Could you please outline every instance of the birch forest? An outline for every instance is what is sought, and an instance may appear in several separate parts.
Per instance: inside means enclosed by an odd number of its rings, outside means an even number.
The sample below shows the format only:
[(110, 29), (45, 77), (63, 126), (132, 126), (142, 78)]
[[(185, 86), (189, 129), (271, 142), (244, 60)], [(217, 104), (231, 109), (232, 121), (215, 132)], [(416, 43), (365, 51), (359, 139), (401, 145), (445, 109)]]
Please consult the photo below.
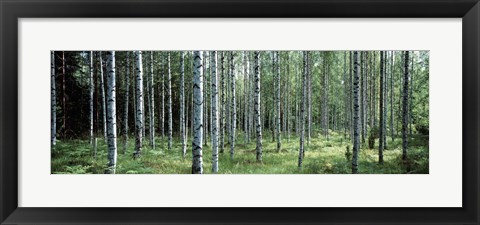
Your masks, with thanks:
[(51, 51), (51, 174), (429, 174), (429, 51)]

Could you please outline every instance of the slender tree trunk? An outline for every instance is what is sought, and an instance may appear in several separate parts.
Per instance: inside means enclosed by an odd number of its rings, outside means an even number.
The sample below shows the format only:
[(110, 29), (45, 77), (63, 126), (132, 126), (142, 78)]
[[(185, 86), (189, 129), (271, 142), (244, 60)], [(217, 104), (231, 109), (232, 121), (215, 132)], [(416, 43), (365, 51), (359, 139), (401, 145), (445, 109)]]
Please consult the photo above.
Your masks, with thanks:
[(153, 72), (153, 66), (154, 62), (153, 51), (150, 51), (150, 69), (149, 90), (150, 97), (149, 112), (150, 112), (149, 119), (150, 142), (150, 146), (154, 149), (155, 149), (155, 139), (154, 116), (154, 111), (155, 113), (154, 106), (154, 88), (153, 81), (154, 77)]
[[(93, 117), (94, 113), (93, 102), (94, 89), (93, 78), (93, 51), (90, 51), (89, 56), (90, 60), (89, 67), (90, 71), (89, 82), (89, 112), (90, 132), (90, 144), (93, 144)], [(54, 64), (52, 64), (52, 76), (54, 76)], [(55, 90), (55, 87), (54, 85), (52, 92), (56, 91)], [(53, 55), (53, 51), (52, 54), (52, 60), (54, 60)], [(54, 97), (54, 93), (52, 93), (52, 98)]]
[(168, 68), (167, 87), (167, 91), (168, 111), (168, 150), (170, 151), (172, 148), (172, 143), (173, 127), (172, 108), (172, 94), (171, 75), (171, 67), (170, 60), (171, 54), (172, 53), (168, 52), (168, 58), (167, 60), (168, 64)]
[[(368, 52), (364, 52), (363, 55), (363, 94), (362, 98), (363, 98), (362, 104), (363, 110), (363, 135), (364, 139), (366, 138), (367, 134), (367, 130), (368, 120), (367, 122), (368, 114), (368, 106), (367, 101), (368, 85), (367, 87), (368, 79), (368, 72), (367, 68), (368, 56)], [(365, 143), (365, 140), (363, 140), (363, 143)]]
[(360, 108), (361, 106), (360, 110), (361, 136), (361, 141), (363, 145), (365, 142), (365, 119), (364, 114), (365, 116), (364, 105), (365, 103), (364, 99), (365, 85), (364, 87), (365, 74), (364, 70), (365, 66), (364, 61), (365, 52), (361, 51), (363, 52), (360, 52), (360, 80), (360, 103), (361, 101)]
[(226, 78), (225, 85), (226, 86), (225, 93), (226, 97), (225, 102), (225, 109), (226, 113), (225, 118), (225, 127), (226, 125), (225, 132), (227, 133), (228, 137), (226, 137), (227, 140), (230, 145), (231, 143), (231, 137), (230, 139), (231, 131), (231, 109), (230, 111), (231, 103), (230, 80), (231, 76), (230, 73), (230, 68), (228, 60), (229, 60), (228, 56), (228, 52), (225, 52), (226, 59), (227, 57), (225, 80)]
[(347, 52), (344, 52), (344, 63), (343, 65), (344, 69), (343, 74), (343, 78), (342, 82), (344, 85), (344, 125), (343, 123), (344, 129), (344, 139), (348, 138), (347, 137), (347, 127), (349, 127), (349, 114), (350, 110), (348, 110), (349, 106), (348, 99), (349, 94), (348, 90), (347, 79), (347, 73), (346, 69), (347, 63), (346, 57), (347, 59)]
[(230, 139), (231, 137), (230, 156), (232, 160), (234, 157), (235, 146), (235, 142), (236, 120), (236, 88), (235, 81), (234, 60), (234, 53), (232, 50), (230, 53), (230, 62), (231, 90), (232, 100), (231, 109), (232, 115), (231, 130)]
[(211, 69), (211, 96), (212, 118), (212, 169), (212, 173), (218, 173), (218, 138), (219, 140), (218, 131), (218, 101), (217, 78), (217, 73), (216, 68), (217, 60), (216, 51), (211, 51), (210, 55), (211, 61), (210, 67)]
[(276, 92), (275, 94), (276, 86), (276, 82), (275, 78), (276, 68), (275, 51), (273, 51), (271, 52), (272, 60), (272, 83), (273, 85), (271, 91), (272, 89), (272, 99), (271, 104), (272, 104), (270, 108), (271, 110), (271, 115), (269, 118), (269, 127), (271, 130), (272, 138), (272, 142), (275, 142), (276, 134), (275, 135), (276, 127), (276, 106), (275, 108), (276, 100)]
[(260, 93), (261, 95), (261, 85), (260, 81), (261, 77), (260, 70), (260, 52), (255, 50), (254, 55), (254, 89), (255, 87), (254, 96), (254, 112), (256, 131), (256, 161), (258, 162), (262, 162), (262, 127), (260, 111), (261, 98)]
[(394, 67), (395, 69), (394, 62), (395, 53), (396, 52), (392, 51), (391, 56), (391, 62), (390, 81), (390, 125), (391, 137), (393, 143), (395, 139), (394, 134)]
[(358, 172), (358, 155), (360, 148), (360, 142), (359, 137), (360, 133), (359, 106), (359, 71), (358, 52), (354, 51), (353, 55), (354, 67), (353, 72), (354, 76), (353, 85), (353, 106), (354, 110), (353, 127), (354, 132), (353, 139), (353, 146), (352, 167), (352, 174), (357, 174)]
[(127, 52), (126, 55), (127, 64), (126, 68), (125, 79), (126, 86), (125, 93), (124, 115), (124, 148), (123, 153), (125, 154), (127, 153), (128, 143), (128, 134), (129, 130), (128, 121), (128, 109), (129, 99), (130, 79), (130, 57), (129, 53), (131, 52)]
[(188, 141), (188, 137), (189, 119), (189, 107), (190, 103), (189, 96), (188, 90), (185, 94), (186, 98), (186, 102), (185, 103), (186, 107), (184, 120), (185, 122), (185, 132), (184, 130), (185, 136), (185, 140)]
[(369, 94), (368, 98), (369, 106), (369, 118), (370, 126), (369, 124), (370, 131), (371, 133), (374, 127), (374, 113), (375, 109), (374, 102), (374, 78), (376, 74), (372, 71), (374, 71), (374, 65), (373, 61), (375, 56), (375, 52), (373, 52), (370, 54), (369, 61), (369, 74), (368, 72), (369, 80), (369, 85), (368, 83), (369, 89)]
[(107, 51), (107, 63), (106, 67), (107, 71), (107, 95), (108, 103), (107, 107), (108, 113), (107, 122), (108, 154), (108, 169), (107, 173), (115, 174), (116, 169), (117, 151), (117, 144), (116, 121), (116, 95), (115, 72), (115, 51)]
[(63, 138), (67, 137), (66, 136), (67, 126), (67, 116), (66, 97), (66, 66), (65, 55), (65, 51), (62, 51), (62, 93), (62, 102), (63, 120)]
[(290, 53), (289, 51), (285, 54), (287, 54), (287, 61), (286, 65), (287, 67), (285, 79), (286, 79), (287, 90), (285, 91), (284, 95), (287, 103), (286, 108), (286, 114), (287, 138), (288, 142), (290, 141), (291, 125), (291, 118), (290, 120), (291, 112), (291, 100), (290, 96), (291, 88), (290, 69)]
[(383, 82), (384, 82), (383, 86), (383, 90), (384, 94), (383, 95), (383, 107), (384, 105), (383, 114), (383, 128), (382, 126), (383, 132), (383, 140), (384, 150), (387, 149), (388, 149), (387, 144), (386, 138), (387, 134), (386, 124), (387, 124), (388, 100), (388, 87), (387, 78), (388, 58), (388, 53), (386, 50), (384, 53), (384, 63)]
[(409, 107), (408, 106), (409, 92), (408, 94), (409, 84), (409, 51), (405, 51), (404, 69), (403, 90), (403, 100), (402, 121), (402, 158), (403, 160), (407, 160), (407, 156), (408, 136), (407, 130), (408, 122), (408, 113), (407, 111)]
[(192, 174), (203, 174), (202, 150), (203, 136), (203, 83), (202, 56), (200, 51), (194, 51), (194, 75), (193, 79), (194, 113), (194, 122), (193, 120), (194, 131), (193, 129), (194, 137), (192, 143)]
[(220, 60), (221, 65), (220, 69), (221, 75), (221, 79), (220, 77), (221, 83), (221, 89), (220, 118), (220, 153), (223, 153), (225, 145), (224, 146), (225, 132), (226, 127), (225, 122), (225, 116), (226, 118), (225, 109), (225, 105), (226, 99), (225, 92), (226, 92), (225, 87), (225, 83), (224, 62), (224, 52), (220, 52), (221, 62)]
[(380, 164), (383, 164), (383, 156), (384, 144), (384, 140), (383, 136), (385, 135), (384, 132), (384, 103), (384, 61), (385, 63), (384, 57), (384, 53), (382, 50), (380, 53), (380, 95), (379, 110), (380, 116), (379, 137), (379, 150), (378, 154)]
[(349, 51), (349, 99), (350, 121), (351, 121), (350, 126), (350, 140), (352, 140), (353, 142), (354, 136), (354, 125), (353, 120), (354, 114), (353, 110), (354, 106), (353, 91), (354, 87), (353, 82), (353, 70), (352, 65), (354, 64), (353, 60), (353, 56), (352, 51)]
[(136, 134), (135, 147), (135, 151), (133, 155), (135, 159), (136, 158), (140, 157), (142, 152), (143, 130), (143, 117), (144, 115), (142, 106), (143, 102), (143, 74), (142, 55), (142, 51), (135, 51), (136, 70), (136, 84), (135, 99), (136, 110), (135, 114), (136, 114), (135, 122), (136, 128), (135, 130)]
[(307, 83), (308, 67), (307, 69), (308, 53), (305, 51), (303, 51), (303, 66), (302, 89), (302, 97), (301, 101), (300, 118), (300, 143), (299, 152), (298, 167), (301, 168), (302, 166), (304, 155), (305, 150), (304, 152), (305, 126), (305, 115), (307, 88)]
[(411, 60), (411, 72), (409, 73), (410, 75), (410, 81), (409, 92), (410, 90), (409, 99), (409, 105), (408, 109), (409, 113), (408, 123), (409, 127), (409, 136), (412, 135), (413, 116), (413, 92), (414, 82), (413, 84), (414, 78), (414, 60), (415, 55), (413, 51), (412, 52), (411, 57), (410, 62)]
[[(307, 51), (307, 91), (308, 117), (308, 131), (307, 142), (309, 145), (312, 135), (312, 70), (310, 60), (310, 52)], [(328, 136), (328, 129), (327, 131), (327, 138)]]
[(104, 79), (103, 70), (103, 65), (102, 52), (99, 52), (100, 73), (100, 86), (102, 98), (102, 108), (103, 122), (104, 140), (106, 143), (107, 141), (107, 133), (106, 110), (105, 91)]
[(181, 54), (180, 59), (180, 72), (181, 76), (180, 93), (180, 131), (182, 143), (182, 155), (184, 159), (186, 156), (186, 135), (185, 131), (186, 127), (185, 122), (185, 87), (185, 71), (184, 67), (185, 61), (184, 57), (185, 55), (183, 50), (180, 54)]
[[(56, 92), (56, 80), (55, 55), (55, 51), (51, 51), (51, 147), (55, 149), (56, 143)], [(91, 135), (92, 137), (93, 136), (93, 119), (91, 119)], [(90, 80), (90, 85), (92, 85), (92, 80)], [(93, 115), (93, 110), (91, 110), (91, 115)], [(91, 142), (92, 144), (92, 138), (91, 136), (90, 144)], [(92, 107), (90, 108), (93, 108), (93, 104)], [(89, 54), (92, 55), (92, 53)]]
[(249, 90), (248, 86), (249, 82), (249, 67), (248, 54), (244, 50), (243, 54), (243, 58), (244, 62), (243, 61), (244, 77), (244, 125), (244, 145), (246, 145), (249, 141), (248, 122), (249, 114), (248, 116), (249, 102)]
[(281, 105), (280, 100), (280, 87), (281, 89), (280, 80), (280, 72), (279, 55), (278, 51), (276, 52), (275, 53), (275, 58), (277, 67), (276, 70), (276, 77), (277, 81), (276, 94), (277, 114), (276, 129), (277, 127), (277, 152), (280, 152), (281, 148), (281, 128), (280, 121), (281, 123), (280, 114)]
[(206, 60), (207, 56), (206, 58), (207, 51), (203, 51), (203, 59), (202, 63), (203, 67), (202, 68), (205, 79), (204, 77), (204, 81), (205, 80), (203, 100), (204, 101), (203, 108), (203, 119), (204, 123), (203, 126), (204, 131), (204, 135), (203, 142), (204, 140), (204, 145), (207, 146), (208, 132), (208, 117), (207, 115), (208, 109), (207, 105), (208, 106), (207, 102), (208, 96), (208, 86), (207, 81), (208, 81), (206, 69), (206, 64), (207, 66)]
[(376, 52), (374, 52), (374, 56), (373, 65), (374, 69), (373, 70), (373, 86), (372, 90), (373, 94), (372, 104), (373, 110), (373, 127), (377, 127), (377, 94), (377, 81), (376, 60), (377, 56)]
[(165, 69), (166, 71), (165, 66), (166, 64), (165, 55), (163, 60), (162, 67), (162, 72), (161, 91), (161, 117), (160, 119), (161, 123), (162, 143), (162, 150), (164, 146), (165, 130)]

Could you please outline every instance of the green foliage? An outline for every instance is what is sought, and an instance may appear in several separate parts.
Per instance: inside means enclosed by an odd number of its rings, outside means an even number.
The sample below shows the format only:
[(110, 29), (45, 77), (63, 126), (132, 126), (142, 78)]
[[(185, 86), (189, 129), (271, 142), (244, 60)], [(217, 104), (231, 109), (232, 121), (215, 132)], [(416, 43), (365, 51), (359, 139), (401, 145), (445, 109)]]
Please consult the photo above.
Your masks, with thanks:
[(348, 144), (346, 148), (345, 156), (348, 162), (349, 160), (350, 162), (352, 154), (350, 150), (350, 146)]
[[(253, 139), (250, 144), (245, 145), (240, 141), (236, 146), (236, 152), (235, 159), (230, 159), (228, 152), (219, 155), (220, 174), (227, 174), (349, 174), (351, 170), (351, 157), (350, 142), (343, 141), (343, 135), (332, 132), (328, 141), (320, 136), (313, 137), (306, 147), (303, 168), (299, 169), (297, 165), (298, 161), (298, 137), (282, 140), (282, 152), (276, 152), (276, 143), (271, 141), (271, 136), (265, 136), (263, 142), (264, 154), (263, 163), (257, 163), (255, 159), (255, 143)], [(179, 139), (174, 139), (172, 151), (168, 151), (166, 141), (162, 145), (162, 138), (157, 138), (157, 146), (155, 150), (145, 146), (141, 157), (135, 161), (132, 156), (135, 142), (130, 138), (127, 154), (123, 154), (123, 140), (118, 139), (119, 152), (117, 162), (116, 174), (189, 174), (191, 170), (191, 145), (187, 146), (188, 154), (184, 160), (181, 153), (181, 143)], [(401, 162), (401, 139), (397, 138), (395, 142), (389, 142), (390, 150), (384, 152), (384, 166), (378, 165), (378, 151), (371, 149), (361, 149), (359, 156), (359, 172), (371, 174), (428, 173), (429, 158), (428, 149), (428, 138), (424, 136), (415, 136), (409, 140), (409, 158), (407, 162)], [(97, 156), (94, 157), (87, 141), (73, 140), (57, 142), (57, 147), (52, 153), (52, 174), (103, 174), (107, 166), (107, 147), (103, 140), (99, 139), (98, 144)], [(211, 173), (211, 148), (209, 143), (209, 147), (204, 147), (203, 154), (204, 169), (205, 173)], [(238, 136), (239, 140), (243, 140), (243, 136)]]
[(425, 135), (429, 135), (429, 126), (424, 124), (417, 124), (416, 123), (415, 128), (419, 134)]

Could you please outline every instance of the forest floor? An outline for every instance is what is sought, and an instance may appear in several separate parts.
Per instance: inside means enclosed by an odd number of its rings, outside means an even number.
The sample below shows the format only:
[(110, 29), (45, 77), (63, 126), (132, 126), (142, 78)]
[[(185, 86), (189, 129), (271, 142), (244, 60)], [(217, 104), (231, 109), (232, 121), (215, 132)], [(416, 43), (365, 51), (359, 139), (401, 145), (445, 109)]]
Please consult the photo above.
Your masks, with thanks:
[[(306, 144), (305, 155), (302, 168), (298, 169), (298, 156), (299, 138), (291, 136), (290, 140), (282, 135), (282, 147), (279, 153), (276, 149), (276, 142), (272, 141), (271, 135), (265, 135), (263, 139), (263, 163), (256, 163), (255, 140), (251, 139), (249, 144), (245, 145), (243, 134), (238, 135), (236, 143), (234, 160), (230, 159), (230, 147), (226, 139), (225, 152), (219, 154), (219, 173), (224, 174), (351, 174), (351, 160), (347, 159), (346, 150), (348, 145), (352, 152), (352, 145), (349, 141), (344, 139), (343, 135), (331, 131), (328, 142), (321, 134), (311, 138), (310, 142)], [(156, 149), (150, 148), (148, 138), (144, 139), (144, 145), (142, 156), (138, 159), (134, 160), (132, 156), (135, 138), (129, 139), (127, 154), (123, 154), (123, 140), (119, 138), (116, 174), (191, 174), (191, 139), (187, 143), (187, 157), (183, 159), (181, 151), (181, 143), (179, 139), (173, 139), (173, 147), (172, 151), (167, 151), (167, 137), (162, 141), (162, 137), (156, 137)], [(396, 137), (394, 141), (387, 137), (387, 148), (384, 152), (384, 165), (378, 165), (378, 138), (373, 149), (368, 149), (367, 140), (361, 147), (359, 154), (359, 173), (370, 174), (429, 174), (429, 147), (428, 136), (412, 135), (409, 141), (408, 158), (405, 162), (401, 160), (402, 152), (402, 142), (400, 137)], [(97, 156), (93, 156), (91, 147), (87, 140), (78, 140), (58, 141), (56, 146), (51, 155), (51, 174), (104, 174), (107, 163), (107, 146), (103, 139), (98, 138)], [(211, 173), (211, 146), (209, 142), (203, 149), (203, 157), (204, 173)]]

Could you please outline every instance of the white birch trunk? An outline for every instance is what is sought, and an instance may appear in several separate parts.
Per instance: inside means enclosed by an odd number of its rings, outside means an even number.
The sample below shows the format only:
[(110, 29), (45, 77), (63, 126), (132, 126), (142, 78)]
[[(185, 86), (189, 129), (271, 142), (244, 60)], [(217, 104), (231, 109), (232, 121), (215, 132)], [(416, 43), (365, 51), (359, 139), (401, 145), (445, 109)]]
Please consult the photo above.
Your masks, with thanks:
[(301, 101), (300, 118), (300, 141), (298, 167), (301, 168), (302, 166), (304, 156), (305, 128), (305, 114), (307, 89), (307, 85), (308, 67), (307, 68), (308, 53), (304, 51), (303, 54), (303, 64), (304, 70), (303, 68), (302, 89), (302, 97)]
[(155, 125), (154, 118), (155, 118), (154, 114), (155, 110), (154, 103), (154, 92), (153, 77), (154, 79), (153, 72), (153, 63), (154, 65), (153, 51), (150, 51), (150, 76), (148, 85), (150, 97), (149, 112), (150, 112), (149, 119), (150, 142), (150, 146), (154, 149), (155, 149), (155, 132), (154, 123)]
[(395, 65), (394, 63), (395, 53), (396, 52), (392, 51), (391, 56), (391, 61), (390, 66), (391, 64), (390, 73), (390, 129), (392, 142), (394, 142), (395, 139), (394, 134), (394, 104), (393, 106), (394, 98), (394, 71)]
[(220, 153), (224, 153), (225, 144), (224, 146), (225, 138), (225, 133), (226, 125), (225, 116), (226, 118), (225, 107), (226, 98), (225, 91), (226, 93), (225, 84), (224, 61), (224, 52), (221, 52), (221, 79), (221, 87), (222, 95), (221, 93), (220, 113)]
[[(307, 52), (307, 74), (306, 72), (307, 78), (307, 91), (306, 95), (307, 103), (307, 113), (308, 123), (307, 143), (310, 143), (311, 135), (312, 114), (312, 99), (311, 95), (312, 89), (311, 67), (310, 58), (310, 52)], [(328, 139), (328, 110), (327, 112), (327, 141)], [(327, 87), (326, 86), (328, 92), (328, 85)], [(328, 98), (327, 96), (327, 100), (328, 102)], [(328, 103), (327, 106), (328, 108)]]
[(244, 58), (243, 56), (244, 64), (243, 62), (244, 70), (244, 125), (244, 145), (246, 145), (248, 141), (249, 142), (248, 122), (249, 114), (248, 116), (249, 102), (249, 90), (248, 86), (249, 82), (249, 67), (248, 54), (244, 50), (243, 54)]
[(162, 70), (161, 92), (161, 115), (160, 119), (162, 138), (162, 150), (164, 145), (165, 130), (164, 126), (165, 122), (165, 66), (166, 62), (165, 61), (165, 57), (163, 57)]
[(185, 116), (185, 89), (184, 91), (185, 84), (184, 59), (185, 55), (184, 51), (181, 52), (180, 63), (180, 72), (181, 76), (180, 93), (180, 129), (182, 145), (182, 155), (184, 159), (186, 156), (186, 134), (185, 129), (186, 131)]
[[(93, 109), (93, 96), (94, 92), (93, 75), (93, 53), (91, 50), (89, 54), (90, 58), (89, 69), (90, 69), (89, 82), (89, 113), (90, 133), (90, 144), (94, 143), (93, 142)], [(52, 68), (52, 75), (54, 71), (52, 66)]]
[(232, 99), (231, 110), (232, 114), (231, 131), (230, 137), (231, 141), (230, 152), (230, 158), (233, 159), (234, 157), (235, 145), (235, 141), (236, 121), (236, 95), (235, 91), (236, 85), (235, 87), (235, 82), (234, 61), (234, 53), (232, 50), (230, 53), (230, 61), (231, 91)]
[(100, 86), (102, 98), (102, 107), (103, 125), (104, 137), (104, 141), (107, 142), (107, 133), (106, 110), (105, 91), (104, 79), (103, 70), (103, 65), (102, 52), (99, 52), (100, 71)]
[(205, 51), (203, 51), (202, 66), (203, 64), (202, 70), (203, 68), (204, 82), (204, 93), (203, 98), (204, 104), (203, 115), (204, 127), (203, 125), (204, 131), (204, 135), (203, 142), (204, 140), (204, 145), (207, 146), (208, 144), (207, 139), (208, 141), (208, 106), (207, 102), (208, 96), (208, 86), (207, 81), (208, 83), (208, 77), (207, 79), (208, 74), (206, 70), (207, 64), (207, 60), (206, 62), (207, 56), (207, 52)]
[(277, 66), (276, 69), (276, 77), (277, 81), (276, 86), (276, 94), (277, 114), (276, 118), (277, 142), (277, 152), (280, 152), (281, 148), (281, 124), (280, 126), (281, 120), (281, 114), (280, 91), (281, 86), (280, 81), (280, 70), (279, 57), (279, 53), (277, 52), (275, 52), (275, 58), (276, 62), (275, 65)]
[(193, 129), (194, 137), (192, 143), (192, 174), (203, 174), (202, 150), (203, 128), (203, 83), (202, 56), (200, 51), (194, 51), (194, 75), (193, 79), (194, 111), (194, 122), (193, 120), (194, 131)]
[[(55, 80), (56, 82), (55, 76), (56, 78), (55, 71), (55, 52), (51, 50), (51, 147), (55, 149), (56, 143), (56, 84)], [(91, 123), (91, 136), (93, 136), (93, 123)], [(90, 81), (90, 85), (92, 86), (93, 81)], [(93, 115), (93, 110), (91, 110), (91, 114)]]
[(135, 151), (133, 155), (135, 159), (141, 156), (142, 151), (143, 133), (143, 117), (144, 115), (142, 106), (143, 102), (143, 78), (142, 55), (142, 51), (135, 51), (136, 70), (135, 68), (136, 74), (136, 97), (135, 95), (136, 110), (135, 114), (136, 114), (135, 122), (136, 126), (136, 136)]
[(217, 78), (217, 73), (216, 69), (217, 61), (216, 51), (212, 51), (210, 56), (211, 60), (211, 96), (212, 118), (212, 169), (212, 173), (218, 173), (218, 138), (219, 140), (218, 133), (218, 101)]
[(116, 121), (116, 95), (115, 72), (115, 51), (107, 51), (107, 63), (106, 67), (107, 73), (107, 102), (108, 100), (107, 108), (108, 114), (107, 121), (108, 155), (107, 153), (108, 161), (108, 169), (107, 173), (115, 174), (116, 167), (117, 153), (117, 144)]
[(258, 162), (262, 162), (262, 127), (260, 111), (261, 110), (260, 105), (261, 95), (260, 97), (261, 92), (261, 88), (260, 79), (261, 76), (260, 71), (260, 61), (259, 63), (260, 57), (260, 52), (255, 50), (254, 55), (254, 89), (255, 87), (254, 96), (254, 112), (256, 131), (256, 161)]
[(168, 68), (167, 87), (167, 91), (168, 111), (168, 150), (171, 150), (172, 148), (172, 136), (173, 128), (172, 109), (172, 93), (171, 86), (172, 88), (171, 81), (171, 67), (170, 58), (171, 54), (169, 51), (167, 60), (168, 64)]

